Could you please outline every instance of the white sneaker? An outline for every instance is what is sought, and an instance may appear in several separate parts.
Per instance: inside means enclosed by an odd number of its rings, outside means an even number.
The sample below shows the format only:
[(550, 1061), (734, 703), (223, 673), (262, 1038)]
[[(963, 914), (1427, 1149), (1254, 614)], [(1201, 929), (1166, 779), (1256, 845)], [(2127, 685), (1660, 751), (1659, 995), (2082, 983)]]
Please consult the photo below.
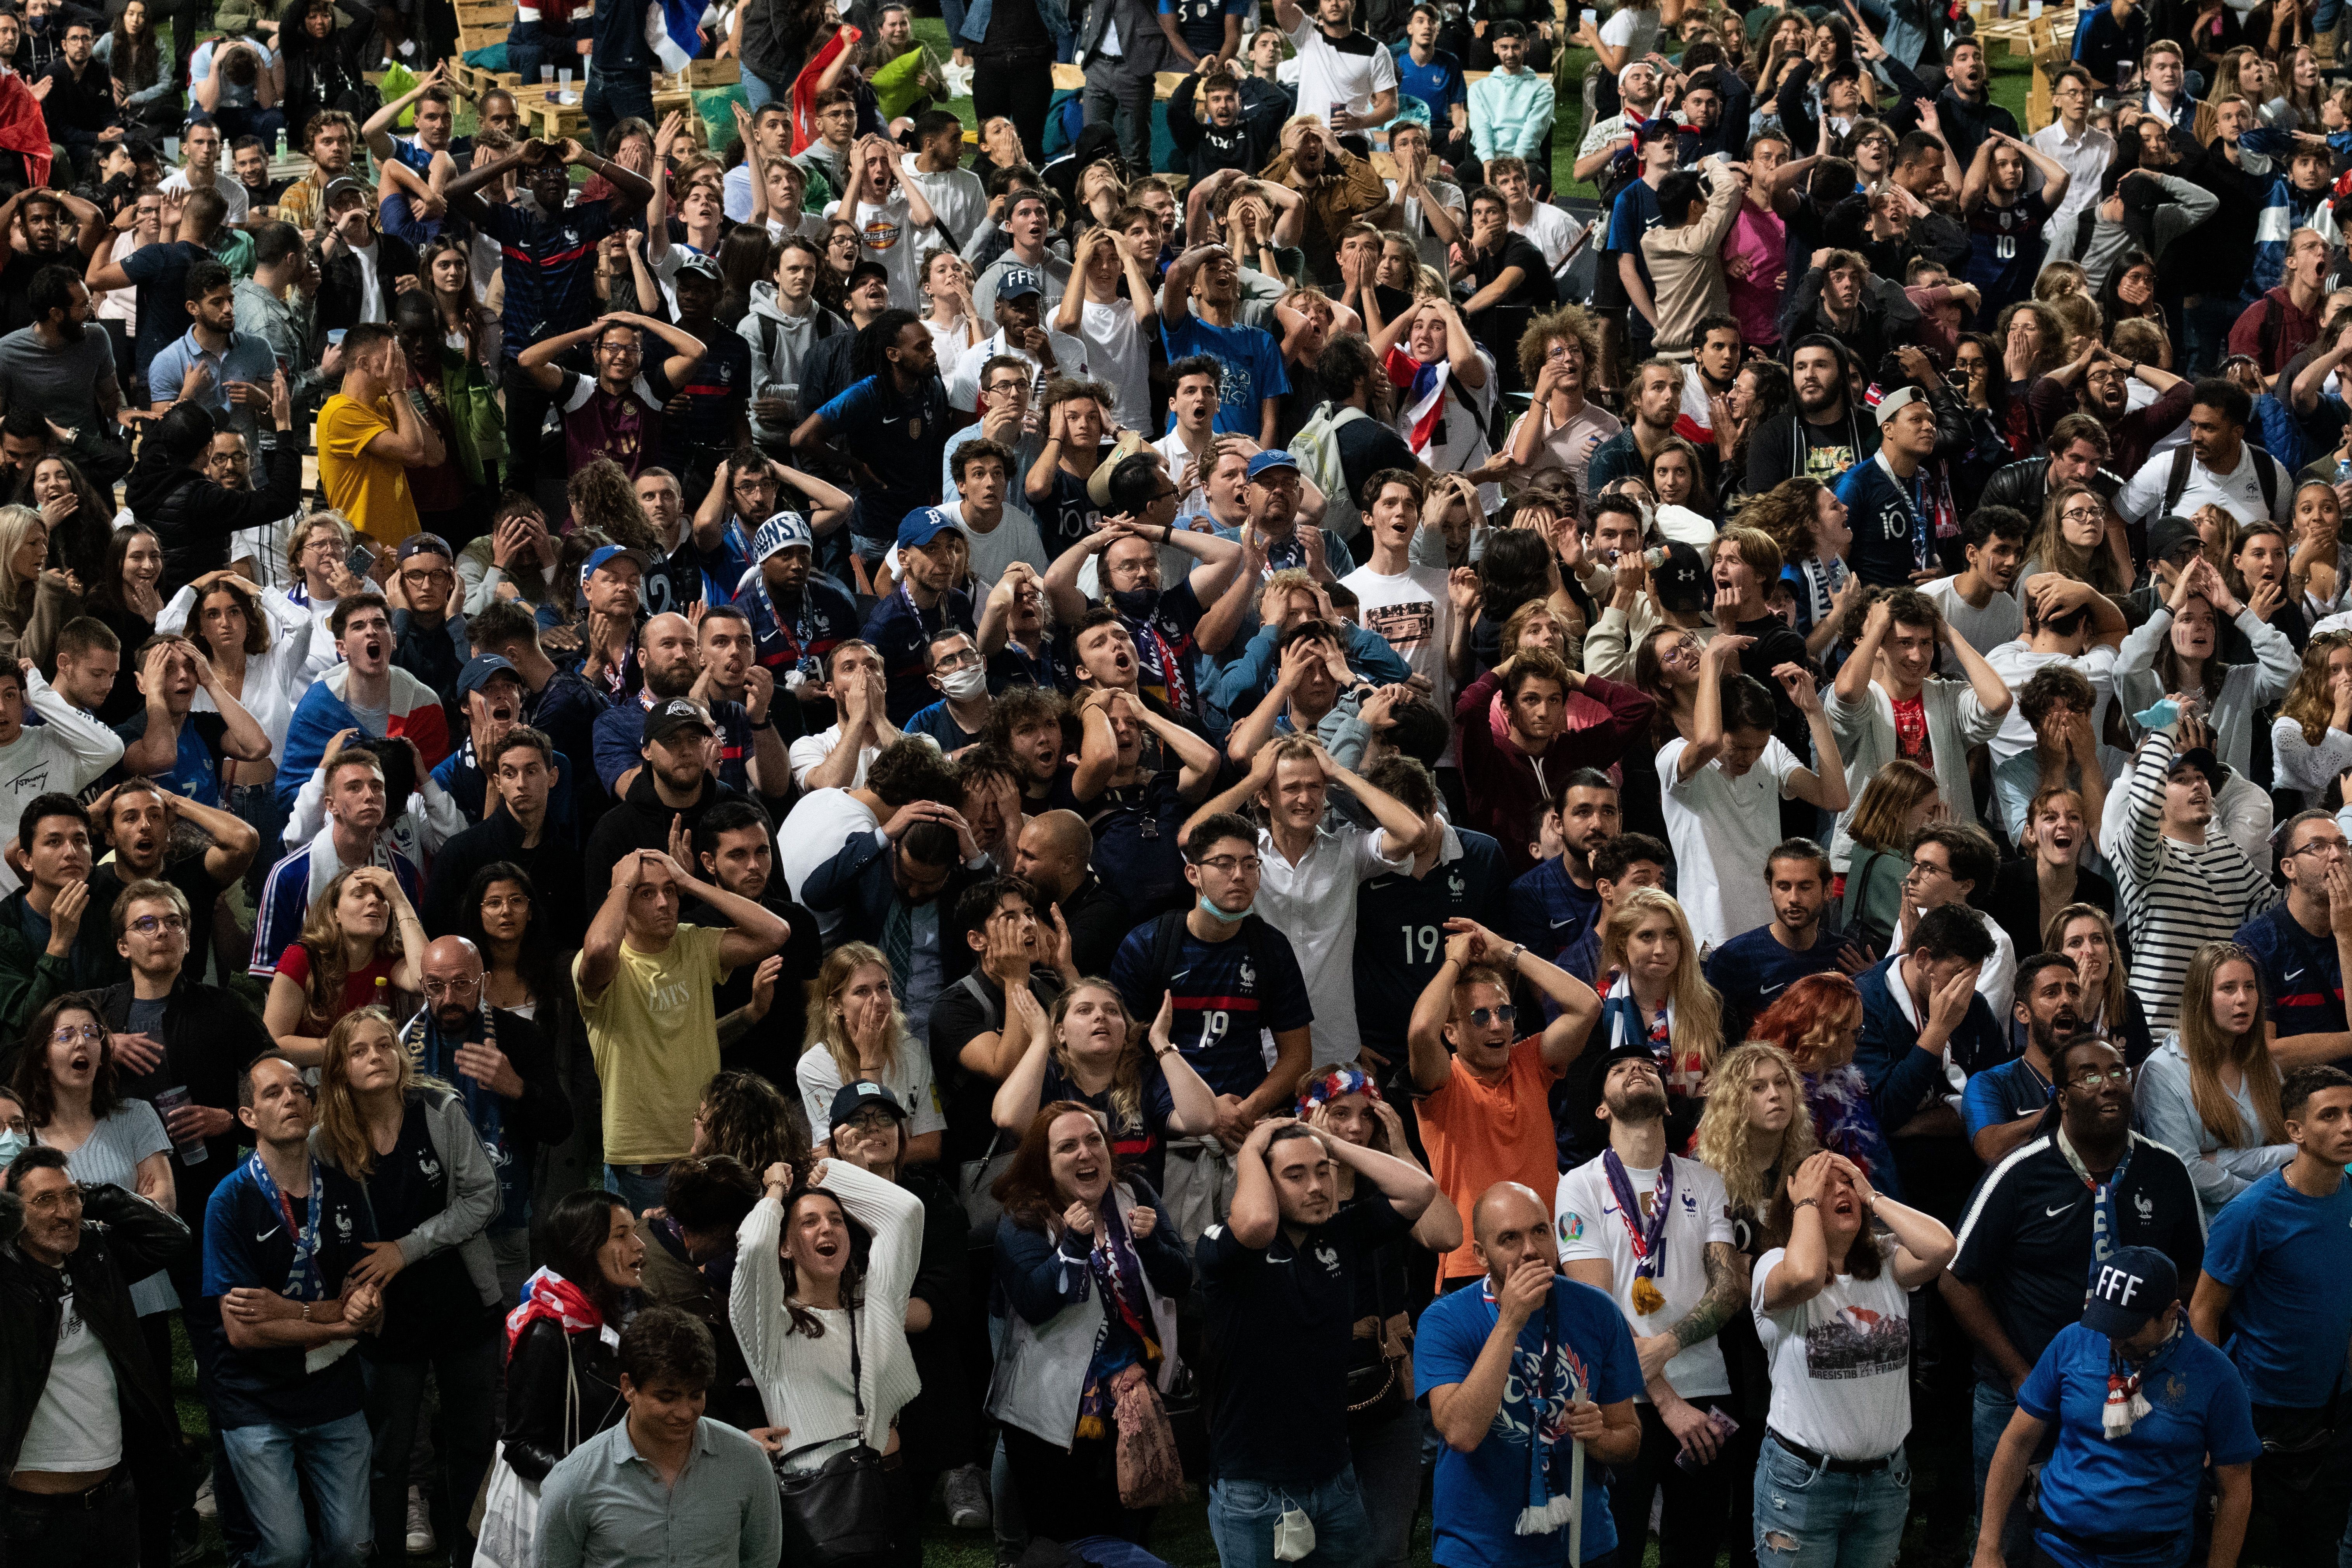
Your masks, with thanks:
[(436, 1542), (431, 1524), (429, 1505), (419, 1488), (411, 1486), (408, 1494), (405, 1547), (410, 1555), (420, 1555), (432, 1552), (436, 1549)]
[(214, 1493), (212, 1479), (208, 1473), (204, 1478), (195, 1494), (193, 1504), (194, 1510), (200, 1519), (214, 1519), (217, 1517), (217, 1507)]
[(950, 1521), (955, 1528), (976, 1530), (990, 1528), (991, 1519), (987, 1475), (980, 1466), (972, 1465), (947, 1471), (944, 1478), (944, 1500)]

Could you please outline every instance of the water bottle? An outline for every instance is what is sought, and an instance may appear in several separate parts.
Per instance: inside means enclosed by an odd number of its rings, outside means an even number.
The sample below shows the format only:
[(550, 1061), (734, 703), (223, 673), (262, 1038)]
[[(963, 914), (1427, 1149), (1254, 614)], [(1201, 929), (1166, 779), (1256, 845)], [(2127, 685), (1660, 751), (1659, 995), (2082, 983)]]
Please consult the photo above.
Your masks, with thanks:
[(289, 153), (287, 132), (281, 127), (277, 133), (275, 158), (281, 163), (287, 159)]
[[(157, 1113), (167, 1124), (173, 1112), (194, 1104), (190, 1092), (185, 1087), (173, 1087), (155, 1093), (150, 1100)], [(173, 1145), (183, 1164), (193, 1166), (208, 1161), (209, 1152), (203, 1139), (199, 1137)]]

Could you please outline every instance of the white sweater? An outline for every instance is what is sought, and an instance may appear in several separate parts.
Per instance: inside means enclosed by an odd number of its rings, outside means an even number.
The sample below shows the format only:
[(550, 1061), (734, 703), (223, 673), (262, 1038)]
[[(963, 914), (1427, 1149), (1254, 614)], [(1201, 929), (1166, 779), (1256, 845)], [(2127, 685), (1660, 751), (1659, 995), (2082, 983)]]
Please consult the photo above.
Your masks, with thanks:
[(793, 1331), (779, 1262), (784, 1211), (781, 1200), (764, 1196), (739, 1227), (737, 1264), (730, 1292), (730, 1317), (771, 1425), (791, 1428), (785, 1450), (824, 1445), (794, 1460), (794, 1469), (820, 1463), (852, 1436), (884, 1452), (898, 1412), (920, 1392), (920, 1384), (905, 1332), (905, 1315), (919, 1258), (924, 1217), (921, 1202), (903, 1188), (835, 1158), (825, 1163), (824, 1187), (836, 1196), (852, 1223), (867, 1231), (871, 1242), (856, 1324), (865, 1420), (861, 1430), (851, 1386), (851, 1342), (846, 1311), (819, 1312), (827, 1331), (818, 1339)]

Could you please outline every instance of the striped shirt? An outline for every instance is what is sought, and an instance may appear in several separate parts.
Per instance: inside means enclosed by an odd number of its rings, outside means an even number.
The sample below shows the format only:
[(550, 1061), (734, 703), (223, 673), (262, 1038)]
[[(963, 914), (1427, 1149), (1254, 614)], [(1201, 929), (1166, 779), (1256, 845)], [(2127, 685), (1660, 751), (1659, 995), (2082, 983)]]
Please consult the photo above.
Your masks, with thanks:
[(2175, 749), (2172, 736), (2152, 734), (2136, 760), (2128, 780), (2128, 805), (2120, 829), (2104, 847), (2117, 869), (2118, 906), (2124, 914), (2133, 956), (2128, 985), (2140, 1001), (2154, 1030), (2173, 1027), (2185, 973), (2196, 948), (2208, 942), (2231, 940), (2242, 924), (2273, 903), (2276, 895), (2267, 877), (2227, 835), (2214, 830), (2201, 846), (2166, 837), (2160, 827), (2166, 777)]

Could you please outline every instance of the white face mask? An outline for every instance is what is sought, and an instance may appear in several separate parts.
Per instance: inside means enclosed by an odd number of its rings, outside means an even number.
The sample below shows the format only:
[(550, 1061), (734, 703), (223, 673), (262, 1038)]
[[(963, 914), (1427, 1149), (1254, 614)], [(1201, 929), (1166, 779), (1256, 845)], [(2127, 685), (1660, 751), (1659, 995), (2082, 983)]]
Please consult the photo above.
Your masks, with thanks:
[(985, 668), (977, 666), (965, 666), (940, 678), (941, 689), (950, 699), (967, 700), (984, 696), (987, 689)]

